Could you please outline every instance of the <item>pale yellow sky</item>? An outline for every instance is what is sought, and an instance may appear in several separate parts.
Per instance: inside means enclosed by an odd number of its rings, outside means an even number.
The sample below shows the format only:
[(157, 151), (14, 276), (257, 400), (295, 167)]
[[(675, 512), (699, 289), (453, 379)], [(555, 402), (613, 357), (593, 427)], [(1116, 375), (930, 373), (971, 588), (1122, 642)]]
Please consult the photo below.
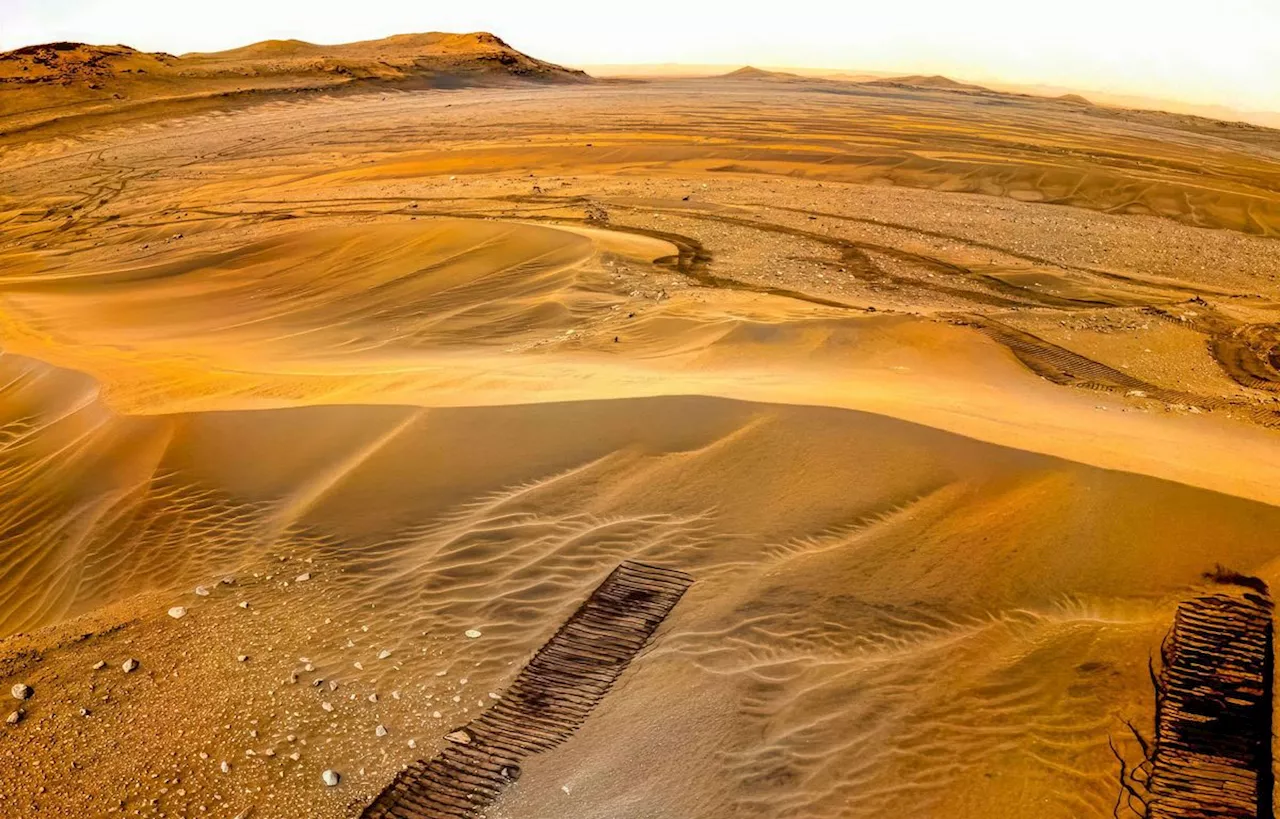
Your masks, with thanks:
[(699, 2), (695, 0), (325, 0), (214, 0), (208, 3), (165, 0), (0, 0), (0, 50), (54, 40), (122, 43), (149, 50), (179, 52), (231, 48), (267, 38), (297, 38), (320, 43), (337, 43), (414, 31), (492, 31), (533, 56), (572, 65), (670, 62), (771, 65), (912, 73), (941, 73), (972, 80), (1047, 84), (1228, 106), (1244, 111), (1280, 111), (1280, 0), (1077, 0), (1053, 4), (1022, 0), (917, 0), (913, 2), (794, 0), (783, 2)]

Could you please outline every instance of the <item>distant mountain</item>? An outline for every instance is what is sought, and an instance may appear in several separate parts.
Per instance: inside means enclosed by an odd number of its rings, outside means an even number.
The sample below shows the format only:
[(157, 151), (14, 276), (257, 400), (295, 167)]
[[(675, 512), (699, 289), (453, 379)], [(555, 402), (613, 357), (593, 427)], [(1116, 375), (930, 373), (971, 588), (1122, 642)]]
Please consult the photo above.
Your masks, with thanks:
[(505, 84), (515, 82), (590, 82), (585, 73), (545, 62), (518, 51), (493, 34), (480, 32), (467, 34), (430, 33), (398, 35), (384, 39), (329, 46), (294, 40), (270, 40), (227, 51), (181, 55), (141, 52), (124, 45), (104, 46), (62, 42), (22, 48), (0, 54), (0, 132), (20, 129), (71, 116), (100, 113), (142, 105), (247, 93), (286, 93), (343, 88), (373, 82), (419, 87)]

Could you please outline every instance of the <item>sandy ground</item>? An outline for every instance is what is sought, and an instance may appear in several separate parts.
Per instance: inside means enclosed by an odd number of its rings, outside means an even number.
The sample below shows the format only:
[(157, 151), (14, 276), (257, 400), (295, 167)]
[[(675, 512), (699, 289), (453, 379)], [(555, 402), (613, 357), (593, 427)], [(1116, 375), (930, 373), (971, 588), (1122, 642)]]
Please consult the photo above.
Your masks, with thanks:
[(737, 79), (319, 97), (11, 138), (0, 147), (0, 635), (0, 691), (22, 681), (36, 691), (0, 736), (1, 814), (17, 816), (353, 817), (405, 763), (435, 752), (445, 732), (482, 710), (614, 564), (631, 557), (683, 569), (698, 580), (649, 648), (574, 738), (530, 763), (490, 817), (1108, 817), (1118, 791), (1109, 738), (1133, 753), (1123, 720), (1151, 721), (1148, 663), (1179, 600), (1216, 564), (1280, 581), (1280, 252), (1280, 152), (1263, 142), (1091, 115), (1072, 105), (903, 89)]

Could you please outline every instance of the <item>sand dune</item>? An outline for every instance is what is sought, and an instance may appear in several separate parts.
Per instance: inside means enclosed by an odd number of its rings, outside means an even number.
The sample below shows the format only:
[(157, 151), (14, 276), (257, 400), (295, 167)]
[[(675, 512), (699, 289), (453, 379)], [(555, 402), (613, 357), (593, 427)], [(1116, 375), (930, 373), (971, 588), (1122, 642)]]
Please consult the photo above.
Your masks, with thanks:
[[(1149, 666), (1178, 604), (1217, 563), (1280, 583), (1280, 380), (1275, 156), (1257, 144), (1138, 120), (1102, 119), (1060, 102), (744, 76), (618, 85), (363, 93), (204, 111), (180, 107), (10, 135), (0, 152), (0, 666), (1, 685), (31, 684), (22, 719), (0, 735), (0, 814), (61, 816), (163, 811), (169, 815), (342, 817), (359, 811), (405, 764), (438, 751), (445, 733), (482, 713), (590, 590), (625, 558), (681, 569), (697, 580), (656, 637), (568, 743), (532, 758), (492, 811), (502, 817), (1111, 817), (1119, 785), (1109, 739), (1134, 752), (1126, 723), (1152, 720)], [(284, 40), (178, 62), (280, 64), (471, 50), (473, 39), (425, 35), (334, 48)]]

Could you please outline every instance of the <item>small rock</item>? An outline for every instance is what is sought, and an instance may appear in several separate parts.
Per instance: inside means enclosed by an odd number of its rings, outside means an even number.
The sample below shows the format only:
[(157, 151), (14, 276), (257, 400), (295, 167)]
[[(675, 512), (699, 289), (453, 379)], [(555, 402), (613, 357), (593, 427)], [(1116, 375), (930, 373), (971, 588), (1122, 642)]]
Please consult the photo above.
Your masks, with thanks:
[(28, 699), (34, 694), (34, 690), (28, 685), (21, 683), (19, 683), (12, 686), (11, 693), (14, 698), (20, 700), (24, 700)]
[(296, 576), (296, 582), (305, 582), (311, 579), (311, 573), (304, 573)]
[(168, 609), (168, 615), (175, 619), (180, 619), (187, 614), (187, 608), (180, 606), (176, 606)]
[(125, 673), (130, 673), (136, 670), (140, 665), (139, 661), (133, 658), (129, 658), (120, 666)]
[(378, 660), (384, 660), (392, 656), (392, 651), (383, 649), (385, 650), (380, 651), (378, 655)]
[(322, 774), (322, 779), (325, 785), (329, 787), (333, 787), (339, 784), (340, 780), (340, 774), (330, 769), (324, 771)]
[(202, 586), (197, 586), (193, 592), (198, 596), (210, 596), (210, 591), (206, 587)]
[(470, 629), (465, 632), (465, 636), (469, 638), (474, 639), (478, 638), (482, 636), (482, 632), (477, 629)]
[(25, 715), (25, 714), (20, 708), (8, 715), (5, 722), (9, 725), (16, 725), (22, 721)]
[(326, 701), (321, 703), (321, 707), (324, 711), (329, 712), (333, 712), (334, 708), (332, 704)]
[(248, 655), (240, 654), (242, 655), (237, 655), (237, 661), (243, 663), (248, 661), (249, 659)]
[(229, 773), (231, 769), (231, 766), (229, 762), (224, 760), (220, 763), (220, 768), (223, 773)]
[(92, 666), (93, 670), (100, 670), (106, 667), (106, 660), (100, 660)]
[(241, 609), (248, 609), (250, 604), (246, 601), (242, 601), (238, 603), (238, 605)]
[(233, 585), (237, 582), (233, 576), (228, 576), (223, 578), (220, 582), (224, 585)]
[(472, 740), (471, 735), (465, 729), (458, 729), (444, 736), (446, 740), (459, 744), (470, 744)]
[(410, 749), (414, 749), (417, 747), (416, 740), (411, 738), (409, 739), (407, 744)]
[(339, 687), (339, 683), (331, 679), (328, 684), (329, 690), (332, 692), (337, 691)]
[(383, 737), (387, 736), (388, 732), (386, 728), (382, 725), (378, 725), (375, 729), (375, 735), (378, 737)]
[(368, 701), (371, 703), (376, 703), (380, 700), (376, 692), (372, 693), (368, 696)]

